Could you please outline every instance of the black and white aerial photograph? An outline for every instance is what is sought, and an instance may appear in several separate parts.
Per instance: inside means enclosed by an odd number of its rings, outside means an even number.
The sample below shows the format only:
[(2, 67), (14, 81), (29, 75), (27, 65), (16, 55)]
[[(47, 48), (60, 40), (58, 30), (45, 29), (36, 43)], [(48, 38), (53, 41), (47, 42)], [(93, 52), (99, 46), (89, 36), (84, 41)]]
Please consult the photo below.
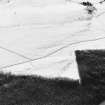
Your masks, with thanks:
[(105, 105), (105, 0), (0, 0), (0, 105)]

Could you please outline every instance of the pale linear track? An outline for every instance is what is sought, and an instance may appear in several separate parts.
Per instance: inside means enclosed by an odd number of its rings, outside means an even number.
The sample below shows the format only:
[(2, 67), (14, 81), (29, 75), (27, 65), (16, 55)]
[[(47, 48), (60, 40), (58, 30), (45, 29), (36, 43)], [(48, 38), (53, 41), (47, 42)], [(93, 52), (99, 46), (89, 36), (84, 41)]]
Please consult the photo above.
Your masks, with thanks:
[[(105, 37), (102, 37), (98, 38), (87, 40), (80, 41), (68, 44), (58, 49), (57, 50), (50, 53), (44, 56), (38, 58), (32, 59), (29, 58), (29, 60), (27, 57), (28, 61), (20, 62), (21, 63), (16, 63), (12, 65), (6, 66), (0, 68), (1, 69), (10, 68), (8, 67), (16, 66), (22, 64), (29, 63), (27, 62), (31, 63), (30, 62), (42, 59), (46, 58), (64, 49), (70, 46), (75, 45), (82, 43), (91, 42), (91, 41), (95, 41), (103, 39), (105, 39)], [(15, 54), (17, 54), (16, 51)], [(8, 51), (10, 52), (9, 49)], [(13, 53), (13, 52), (12, 51), (12, 53)]]
[(9, 52), (14, 54), (15, 55), (19, 56), (28, 60), (32, 60), (32, 59), (25, 56), (21, 54), (11, 50), (4, 47), (0, 46), (0, 49), (2, 49)]

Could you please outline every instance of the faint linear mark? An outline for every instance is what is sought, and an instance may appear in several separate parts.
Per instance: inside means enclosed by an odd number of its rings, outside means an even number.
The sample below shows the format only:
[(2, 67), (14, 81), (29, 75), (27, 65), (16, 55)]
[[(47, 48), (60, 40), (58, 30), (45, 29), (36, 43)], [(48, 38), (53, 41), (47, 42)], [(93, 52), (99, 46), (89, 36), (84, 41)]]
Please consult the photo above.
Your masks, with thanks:
[(21, 57), (29, 60), (33, 60), (21, 54), (11, 50), (4, 47), (0, 46), (0, 49), (2, 49), (9, 52)]
[(103, 11), (103, 12), (95, 16), (96, 18), (104, 14), (105, 14), (105, 11)]
[(98, 38), (87, 40), (80, 41), (72, 43), (70, 43), (58, 49), (57, 50), (50, 53), (44, 56), (34, 59), (33, 59), (26, 61), (14, 64), (7, 66), (1, 67), (0, 69), (3, 69), (8, 68), (13, 66), (17, 66), (21, 64), (24, 64), (29, 62), (30, 63), (32, 61), (36, 61), (37, 60), (46, 58), (64, 49), (70, 46), (75, 45), (82, 43), (90, 42), (91, 41), (95, 41), (103, 39), (105, 39), (105, 37), (101, 37), (99, 38)]

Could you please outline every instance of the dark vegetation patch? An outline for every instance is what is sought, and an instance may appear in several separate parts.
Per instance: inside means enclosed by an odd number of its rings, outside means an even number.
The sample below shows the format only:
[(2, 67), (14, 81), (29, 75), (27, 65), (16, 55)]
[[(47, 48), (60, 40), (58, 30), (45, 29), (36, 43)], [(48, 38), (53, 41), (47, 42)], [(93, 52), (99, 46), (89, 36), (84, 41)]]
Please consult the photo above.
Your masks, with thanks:
[[(27, 76), (16, 76), (9, 74), (0, 74), (0, 105), (75, 105), (76, 101), (79, 103), (81, 103), (79, 91), (79, 83), (78, 81), (70, 80), (64, 78), (64, 79), (57, 78), (53, 79), (46, 79), (41, 77)], [(78, 92), (74, 91), (77, 90)], [(76, 95), (76, 99), (75, 98)], [(73, 104), (70, 104), (71, 103)]]
[(94, 97), (96, 104), (95, 105), (98, 103), (99, 103), (104, 100), (105, 100), (105, 50), (93, 50), (79, 51), (80, 50), (76, 51), (76, 59), (78, 64), (79, 74), (80, 74), (82, 87), (86, 88), (89, 92), (90, 89), (90, 91)]
[(104, 99), (105, 101), (105, 78), (104, 65), (105, 59), (104, 61), (105, 53), (101, 51), (101, 53), (97, 51), (76, 51), (76, 57), (78, 65), (80, 75), (81, 79), (81, 83), (80, 85), (78, 80), (71, 80), (66, 78), (62, 78), (48, 79), (40, 77), (32, 76), (16, 76), (9, 74), (5, 74), (1, 73), (0, 76), (0, 105), (99, 105)]

